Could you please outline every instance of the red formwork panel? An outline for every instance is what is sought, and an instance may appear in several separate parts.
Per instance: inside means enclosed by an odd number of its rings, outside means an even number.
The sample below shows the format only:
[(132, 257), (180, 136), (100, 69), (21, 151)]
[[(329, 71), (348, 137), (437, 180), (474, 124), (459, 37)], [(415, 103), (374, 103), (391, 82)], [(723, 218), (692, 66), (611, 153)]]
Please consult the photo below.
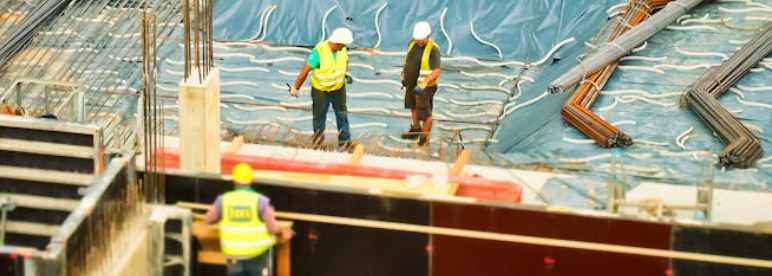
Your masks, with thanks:
[[(433, 235), (431, 245), (432, 252), (431, 267), (433, 276), (499, 275), (556, 276), (560, 275), (571, 276), (583, 275), (604, 276), (640, 276), (670, 275), (669, 259), (542, 246), (437, 235)], [(559, 214), (538, 210), (531, 210), (436, 202), (432, 206), (432, 226), (550, 238), (662, 249), (671, 249), (671, 225), (664, 224), (567, 214)]]
[[(247, 155), (222, 153), (221, 158), (221, 174), (229, 174), (235, 165), (243, 162), (251, 165), (254, 169), (319, 174), (340, 175), (404, 180), (409, 176), (417, 176), (432, 177), (430, 173), (423, 172), (381, 168), (340, 163), (326, 163)], [(490, 201), (518, 203), (522, 201), (522, 185), (508, 181), (494, 180), (477, 177), (457, 176), (451, 176), (447, 181), (458, 184), (456, 195)], [(160, 155), (163, 159), (162, 163), (167, 168), (180, 168), (179, 150), (175, 148), (166, 148)]]
[(450, 177), (449, 181), (452, 183), (458, 183), (458, 187), (455, 195), (457, 196), (477, 198), (482, 200), (502, 202), (511, 202), (520, 203), (522, 200), (522, 196), (523, 186), (509, 181), (501, 181), (470, 177)]

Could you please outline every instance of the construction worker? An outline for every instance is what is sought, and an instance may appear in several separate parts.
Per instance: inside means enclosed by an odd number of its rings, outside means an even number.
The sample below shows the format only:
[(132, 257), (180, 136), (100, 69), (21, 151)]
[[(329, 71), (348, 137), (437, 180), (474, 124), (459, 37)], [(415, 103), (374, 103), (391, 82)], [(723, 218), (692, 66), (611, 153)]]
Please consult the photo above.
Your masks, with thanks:
[(228, 261), (228, 275), (252, 276), (257, 275), (271, 275), (271, 254), (269, 249), (274, 245), (275, 241), (274, 235), (279, 234), (282, 241), (288, 240), (292, 234), (291, 230), (287, 231), (281, 231), (275, 218), (273, 209), (268, 198), (258, 193), (250, 187), (253, 179), (253, 170), (248, 164), (240, 163), (233, 169), (232, 176), (235, 189), (218, 197), (206, 215), (205, 222), (211, 225), (215, 223), (219, 224), (220, 241), (222, 250)]
[(291, 95), (297, 96), (301, 87), (305, 81), (309, 72), (313, 71), (311, 78), (312, 88), (311, 92), (313, 112), (313, 129), (312, 144), (316, 147), (324, 145), (325, 141), (326, 116), (331, 103), (334, 110), (337, 123), (339, 147), (345, 150), (351, 150), (355, 146), (351, 140), (346, 102), (346, 83), (353, 84), (353, 79), (349, 73), (347, 46), (353, 42), (353, 34), (348, 28), (339, 28), (334, 30), (330, 38), (318, 44), (307, 58), (306, 63), (297, 78), (294, 86), (290, 88)]
[(423, 146), (428, 142), (428, 138), (432, 127), (433, 119), (432, 115), (433, 105), (433, 99), (436, 92), (439, 78), (441, 74), (441, 67), (440, 48), (430, 37), (432, 31), (429, 23), (421, 21), (414, 26), (413, 39), (410, 41), (401, 77), (402, 86), (406, 88), (404, 103), (405, 108), (411, 109), (412, 123), (409, 131), (401, 135), (405, 139), (419, 139), (419, 145)]

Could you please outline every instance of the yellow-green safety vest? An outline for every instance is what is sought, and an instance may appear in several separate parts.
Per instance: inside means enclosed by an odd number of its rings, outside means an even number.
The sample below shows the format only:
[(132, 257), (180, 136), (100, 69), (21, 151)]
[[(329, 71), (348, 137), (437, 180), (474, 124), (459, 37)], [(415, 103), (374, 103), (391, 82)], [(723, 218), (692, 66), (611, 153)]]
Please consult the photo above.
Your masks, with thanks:
[[(421, 64), (418, 81), (419, 83), (425, 80), (433, 71), (431, 68), (429, 63), (432, 49), (436, 46), (440, 49), (438, 45), (430, 38), (427, 44), (422, 55)], [(408, 54), (417, 42), (415, 40), (411, 40), (408, 47)], [(427, 83), (427, 86), (435, 86), (438, 84), (439, 78), (438, 78), (431, 83)], [(407, 63), (407, 56), (406, 61)]]
[(318, 69), (314, 69), (311, 77), (312, 86), (318, 90), (328, 92), (335, 91), (343, 87), (345, 81), (345, 77), (348, 61), (347, 49), (345, 47), (337, 52), (337, 57), (333, 57), (333, 53), (327, 41), (325, 40), (317, 45), (315, 48), (318, 51), (320, 60), (320, 65)]
[(224, 194), (222, 201), (222, 215), (219, 225), (220, 238), (222, 251), (226, 257), (247, 258), (258, 256), (272, 247), (275, 243), (275, 239), (268, 230), (265, 224), (259, 217), (258, 202), (260, 194), (250, 190), (235, 190)]

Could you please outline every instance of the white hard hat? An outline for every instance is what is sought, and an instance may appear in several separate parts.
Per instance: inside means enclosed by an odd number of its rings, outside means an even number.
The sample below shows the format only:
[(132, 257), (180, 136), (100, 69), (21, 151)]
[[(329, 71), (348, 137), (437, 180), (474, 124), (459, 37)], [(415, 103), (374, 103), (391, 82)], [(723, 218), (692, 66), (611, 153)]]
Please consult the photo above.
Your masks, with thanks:
[(330, 42), (347, 45), (352, 43), (353, 41), (353, 33), (347, 28), (338, 28), (333, 31), (333, 32), (330, 38), (329, 39)]
[(428, 37), (431, 33), (431, 27), (428, 22), (422, 21), (416, 24), (414, 28), (413, 34), (413, 38), (417, 40), (424, 39)]

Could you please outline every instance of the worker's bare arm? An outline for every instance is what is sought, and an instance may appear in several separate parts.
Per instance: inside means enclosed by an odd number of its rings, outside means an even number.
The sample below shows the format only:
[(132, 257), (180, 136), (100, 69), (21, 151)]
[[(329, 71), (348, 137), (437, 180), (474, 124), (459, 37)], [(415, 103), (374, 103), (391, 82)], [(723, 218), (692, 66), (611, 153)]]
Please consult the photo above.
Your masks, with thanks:
[(425, 82), (427, 83), (431, 83), (435, 81), (440, 77), (441, 73), (441, 69), (439, 68), (435, 69), (434, 69), (430, 75), (426, 78)]
[(209, 225), (217, 224), (219, 222), (220, 218), (220, 214), (221, 202), (219, 197), (214, 204), (210, 207), (206, 214), (205, 219), (205, 223)]
[(312, 70), (311, 66), (307, 63), (305, 63), (305, 64), (297, 78), (295, 84), (294, 88), (298, 90), (300, 89), (304, 82), (305, 82), (309, 72), (313, 71)]
[(277, 221), (276, 220), (273, 207), (269, 206), (268, 206), (264, 212), (261, 219), (265, 222), (266, 226), (270, 233), (275, 234), (279, 233), (280, 229)]

